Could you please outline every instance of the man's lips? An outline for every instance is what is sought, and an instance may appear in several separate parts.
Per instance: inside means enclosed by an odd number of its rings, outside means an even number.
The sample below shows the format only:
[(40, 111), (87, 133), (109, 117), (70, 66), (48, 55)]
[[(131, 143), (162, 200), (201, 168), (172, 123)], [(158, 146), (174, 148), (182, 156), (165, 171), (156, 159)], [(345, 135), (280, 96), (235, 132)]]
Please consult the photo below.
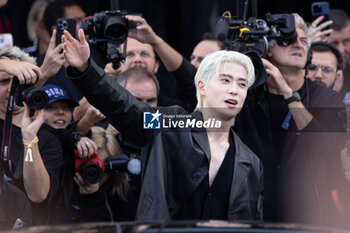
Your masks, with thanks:
[(232, 99), (227, 99), (229, 100), (225, 100), (225, 103), (230, 107), (235, 108), (238, 103), (236, 100)]

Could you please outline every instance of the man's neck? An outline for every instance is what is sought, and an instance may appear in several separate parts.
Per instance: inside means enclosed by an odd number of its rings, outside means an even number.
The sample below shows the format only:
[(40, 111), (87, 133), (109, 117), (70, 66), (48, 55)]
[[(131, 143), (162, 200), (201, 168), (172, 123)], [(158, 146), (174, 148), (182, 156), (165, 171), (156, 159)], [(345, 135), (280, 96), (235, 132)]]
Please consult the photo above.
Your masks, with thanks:
[(228, 137), (230, 129), (233, 124), (234, 119), (228, 119), (226, 120), (221, 118), (216, 114), (208, 110), (204, 109), (203, 110), (203, 120), (206, 121), (212, 119), (214, 119), (221, 122), (221, 127), (217, 129), (217, 128), (212, 129), (207, 129), (207, 133), (212, 139), (217, 140), (223, 140), (228, 141)]
[(297, 91), (303, 86), (305, 79), (305, 69), (297, 69), (285, 68), (281, 67), (283, 68), (279, 68), (283, 76), (286, 80), (289, 86), (293, 91), (293, 92)]

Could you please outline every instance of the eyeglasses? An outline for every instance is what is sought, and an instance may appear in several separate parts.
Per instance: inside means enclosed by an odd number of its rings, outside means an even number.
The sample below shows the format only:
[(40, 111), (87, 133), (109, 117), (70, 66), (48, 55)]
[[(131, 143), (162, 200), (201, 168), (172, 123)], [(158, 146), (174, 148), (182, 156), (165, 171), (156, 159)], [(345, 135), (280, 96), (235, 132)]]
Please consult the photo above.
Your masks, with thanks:
[(336, 72), (336, 69), (332, 67), (328, 66), (321, 66), (314, 64), (309, 64), (307, 67), (309, 72), (313, 73), (318, 71), (319, 68), (321, 68), (322, 73), (326, 75), (332, 74), (332, 73)]

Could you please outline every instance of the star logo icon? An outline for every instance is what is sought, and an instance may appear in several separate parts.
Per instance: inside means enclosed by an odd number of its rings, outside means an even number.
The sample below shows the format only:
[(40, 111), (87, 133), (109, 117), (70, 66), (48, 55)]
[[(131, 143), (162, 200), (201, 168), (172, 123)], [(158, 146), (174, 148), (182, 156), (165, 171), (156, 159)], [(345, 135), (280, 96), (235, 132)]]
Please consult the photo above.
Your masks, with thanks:
[(153, 117), (151, 121), (152, 122), (160, 117), (158, 116), (161, 116), (161, 112), (160, 114), (158, 109), (157, 112), (151, 114)]
[(146, 129), (160, 129), (161, 124), (159, 123), (161, 122), (160, 117), (163, 114), (161, 114), (158, 109), (156, 112), (144, 112), (143, 115), (143, 128)]

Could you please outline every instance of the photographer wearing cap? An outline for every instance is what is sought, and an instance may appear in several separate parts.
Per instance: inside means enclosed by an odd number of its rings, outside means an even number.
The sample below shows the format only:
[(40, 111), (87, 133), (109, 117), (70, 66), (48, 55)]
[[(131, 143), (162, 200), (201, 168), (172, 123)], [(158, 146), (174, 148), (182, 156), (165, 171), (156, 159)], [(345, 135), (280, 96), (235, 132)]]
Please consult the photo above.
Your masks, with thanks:
[[(33, 211), (33, 224), (43, 224), (51, 203), (51, 201), (58, 189), (58, 185), (59, 169), (62, 163), (61, 147), (57, 138), (40, 127), (44, 121), (44, 110), (36, 110), (32, 116), (27, 103), (23, 108), (12, 102), (13, 108), (7, 108), (9, 99), (10, 90), (14, 75), (17, 75), (20, 84), (26, 84), (35, 83), (40, 72), (39, 68), (35, 66), (35, 60), (27, 54), (23, 52), (17, 47), (8, 47), (0, 50), (0, 63), (6, 64), (5, 68), (0, 73), (0, 93), (1, 97), (0, 108), (0, 115), (1, 121), (0, 128), (2, 132), (10, 130), (11, 137), (1, 134), (2, 146), (2, 159), (6, 167), (6, 179), (23, 191), (31, 202)], [(12, 111), (12, 116), (6, 117), (8, 111)], [(4, 124), (5, 118), (7, 123), (12, 120), (12, 124)], [(5, 144), (6, 137), (9, 139), (9, 143)], [(7, 150), (4, 150), (5, 145)]]

